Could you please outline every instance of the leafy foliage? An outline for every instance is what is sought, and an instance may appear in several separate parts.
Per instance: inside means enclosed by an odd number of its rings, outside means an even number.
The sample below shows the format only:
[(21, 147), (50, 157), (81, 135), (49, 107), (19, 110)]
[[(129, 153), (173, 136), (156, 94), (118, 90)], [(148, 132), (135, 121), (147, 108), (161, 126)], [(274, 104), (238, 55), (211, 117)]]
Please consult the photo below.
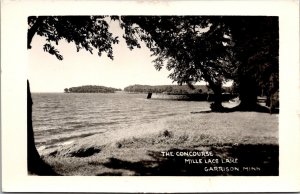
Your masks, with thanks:
[(43, 49), (44, 51), (49, 53), (50, 54), (54, 55), (58, 58), (56, 59), (63, 60), (63, 56), (58, 53), (60, 52), (56, 49), (55, 48), (55, 47), (48, 43), (46, 43), (45, 45), (44, 43)]
[(231, 39), (226, 36), (227, 31), (218, 31), (218, 33), (212, 33), (220, 27), (221, 23), (211, 23), (211, 17), (193, 16), (125, 16), (120, 18), (122, 19), (121, 27), (125, 28), (124, 38), (129, 46), (129, 48), (140, 47), (139, 40), (144, 41), (152, 53), (156, 58), (154, 61), (156, 69), (160, 70), (165, 65), (168, 70), (173, 70), (169, 77), (179, 84), (188, 83), (195, 83), (202, 80), (208, 81), (212, 87), (215, 85), (225, 81), (229, 74), (228, 72), (230, 63), (226, 63), (231, 53), (229, 51)]
[(231, 78), (232, 64), (230, 60), (232, 56), (231, 46), (232, 47), (229, 28), (222, 22), (221, 17), (201, 16), (125, 16), (121, 18), (122, 22), (121, 27), (125, 28), (125, 33), (124, 37), (131, 48), (134, 47), (139, 47), (138, 40), (144, 41), (152, 53), (156, 58), (154, 61), (156, 69), (160, 70), (165, 64), (167, 69), (172, 71), (169, 77), (180, 85), (185, 83), (190, 86), (199, 81), (203, 80), (207, 82), (215, 95), (215, 110), (220, 110), (223, 108), (221, 103), (222, 89), (222, 83)]
[(77, 51), (84, 49), (92, 54), (95, 49), (97, 50), (99, 56), (101, 56), (103, 52), (106, 52), (109, 58), (113, 59), (113, 54), (112, 45), (119, 43), (118, 37), (114, 37), (111, 32), (108, 31), (109, 26), (104, 16), (37, 16), (32, 16), (28, 18), (28, 48), (31, 48), (32, 37), (36, 34), (40, 36), (46, 37), (46, 42), (44, 46), (44, 51), (56, 56), (60, 60), (62, 60), (62, 55), (60, 55), (58, 50), (56, 50), (54, 45), (58, 45), (60, 40), (66, 40), (68, 43), (73, 42), (75, 43)]
[[(260, 89), (264, 89), (269, 96), (278, 90), (279, 76), (278, 52), (279, 48), (278, 21), (278, 17), (255, 16), (222, 16), (133, 16), (123, 16), (121, 26), (126, 29), (124, 37), (131, 48), (140, 46), (138, 40), (144, 41), (156, 59), (154, 60), (155, 66), (159, 71), (165, 65), (168, 70), (173, 70), (169, 77), (180, 84), (186, 83), (190, 85), (204, 79), (217, 96), (221, 97), (221, 87), (222, 83), (229, 79), (234, 80), (240, 95), (241, 102), (246, 105), (244, 109), (256, 108), (256, 99)], [(214, 106), (216, 110), (222, 109), (220, 102), (217, 97)]]

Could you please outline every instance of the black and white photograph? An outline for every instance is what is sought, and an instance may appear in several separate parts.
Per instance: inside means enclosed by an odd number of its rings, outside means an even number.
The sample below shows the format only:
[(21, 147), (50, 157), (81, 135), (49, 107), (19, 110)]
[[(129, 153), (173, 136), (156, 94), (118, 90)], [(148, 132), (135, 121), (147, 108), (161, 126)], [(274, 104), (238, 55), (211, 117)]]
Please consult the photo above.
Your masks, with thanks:
[[(57, 11), (34, 11), (26, 10), (19, 18), (20, 30), (10, 31), (12, 37), (23, 36), (16, 49), (23, 51), (19, 56), (6, 49), (0, 52), (2, 56), (11, 56), (22, 63), (10, 66), (6, 59), (1, 63), (2, 73), (2, 116), (8, 108), (2, 122), (2, 163), (7, 191), (19, 191), (12, 181), (13, 174), (19, 174), (15, 180), (17, 186), (24, 180), (57, 182), (57, 190), (62, 187), (64, 179), (70, 184), (74, 177), (74, 186), (71, 192), (82, 182), (93, 179), (101, 185), (107, 180), (119, 180), (120, 188), (111, 187), (107, 184), (108, 189), (96, 190), (81, 189), (76, 191), (86, 192), (97, 191), (121, 191), (121, 186), (141, 181), (140, 186), (149, 179), (146, 187), (150, 192), (199, 191), (200, 186), (188, 188), (177, 184), (182, 180), (192, 180), (186, 185), (202, 180), (208, 181), (204, 191), (221, 191), (218, 180), (234, 181), (237, 185), (236, 191), (242, 191), (240, 183), (252, 185), (256, 180), (265, 187), (285, 181), (288, 176), (291, 181), (281, 187), (295, 191), (299, 176), (295, 164), (300, 158), (296, 152), (299, 138), (299, 76), (299, 42), (289, 48), (286, 44), (299, 32), (299, 28), (288, 30), (296, 22), (285, 22), (297, 12), (293, 9), (290, 17), (277, 10), (281, 4), (293, 8), (298, 4), (292, 1), (274, 3), (274, 10), (262, 14), (260, 7), (254, 7), (258, 12), (226, 12), (225, 2), (221, 11), (215, 2), (209, 6), (219, 11), (206, 10), (201, 3), (186, 3), (191, 11), (179, 11), (183, 4), (179, 1), (144, 1), (121, 3), (111, 2), (111, 11), (105, 10), (109, 3), (76, 2), (61, 4), (56, 2), (48, 3), (49, 7), (58, 7)], [(171, 190), (159, 189), (166, 179), (176, 186)], [(40, 185), (34, 190), (28, 189), (23, 191), (48, 191)], [(121, 11), (121, 5), (131, 7), (133, 11)], [(12, 30), (12, 24), (6, 19), (3, 24)], [(161, 185), (156, 187), (150, 186), (151, 181), (158, 183), (161, 179)], [(17, 2), (6, 0), (6, 8)], [(16, 136), (16, 147), (12, 146), (12, 136)], [(0, 39), (7, 45), (4, 35)], [(19, 143), (20, 153), (15, 154)], [(103, 5), (98, 12), (96, 5)], [(244, 4), (235, 4), (245, 9)], [(131, 191), (140, 192), (145, 190), (137, 189)], [(17, 154), (22, 160), (14, 159)], [(23, 164), (16, 168), (18, 162)]]
[(279, 110), (279, 26), (278, 17), (266, 16), (93, 16), (28, 16), (29, 75), (28, 80), (28, 172), (38, 175), (73, 175), (102, 176), (106, 175), (177, 176), (212, 176), (216, 175), (275, 176), (279, 174), (278, 114)]

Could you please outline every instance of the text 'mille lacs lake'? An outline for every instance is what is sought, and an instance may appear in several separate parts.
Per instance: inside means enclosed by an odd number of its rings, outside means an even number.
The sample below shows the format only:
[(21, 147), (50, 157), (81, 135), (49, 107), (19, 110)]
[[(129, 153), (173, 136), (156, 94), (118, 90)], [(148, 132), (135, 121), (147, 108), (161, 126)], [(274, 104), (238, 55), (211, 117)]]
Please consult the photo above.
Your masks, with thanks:
[(279, 22), (277, 16), (79, 16), (29, 16), (28, 21), (28, 40), (29, 60), (28, 95), (28, 169), (29, 175), (94, 176), (279, 176), (279, 164), (278, 120), (279, 112)]

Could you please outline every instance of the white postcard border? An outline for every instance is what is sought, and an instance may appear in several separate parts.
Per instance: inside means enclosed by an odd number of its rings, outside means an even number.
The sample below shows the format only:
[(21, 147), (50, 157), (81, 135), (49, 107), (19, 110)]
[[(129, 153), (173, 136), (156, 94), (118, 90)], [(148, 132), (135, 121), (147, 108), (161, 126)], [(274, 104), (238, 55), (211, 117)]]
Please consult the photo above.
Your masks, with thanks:
[[(68, 1), (34, 0), (24, 1), (2, 0), (1, 5), (1, 111), (2, 187), (3, 191), (26, 192), (112, 192), (221, 192), (234, 191), (238, 192), (245, 191), (249, 192), (300, 191), (300, 172), (299, 165), (300, 161), (299, 98), (299, 2), (295, 0), (267, 1), (148, 1)], [(27, 51), (26, 46), (27, 42), (27, 17), (31, 15), (258, 15), (279, 16), (280, 30), (280, 108), (279, 123), (280, 175), (272, 177), (246, 177), (242, 176), (218, 177), (145, 177), (140, 176), (130, 177), (91, 177), (87, 176), (67, 177), (63, 176), (53, 177), (27, 176), (27, 165), (26, 145), (26, 109)]]

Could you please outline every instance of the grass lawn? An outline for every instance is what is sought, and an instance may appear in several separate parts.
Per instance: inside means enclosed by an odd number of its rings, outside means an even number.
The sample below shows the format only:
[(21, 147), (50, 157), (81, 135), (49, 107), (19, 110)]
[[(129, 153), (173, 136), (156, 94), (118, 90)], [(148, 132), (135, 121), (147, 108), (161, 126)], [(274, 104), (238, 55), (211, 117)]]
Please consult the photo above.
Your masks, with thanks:
[(91, 136), (83, 138), (68, 145), (64, 145), (57, 149), (47, 149), (40, 152), (44, 160), (51, 165), (56, 172), (62, 175), (147, 175), (155, 176), (172, 175), (195, 175), (199, 176), (220, 175), (241, 175), (246, 176), (257, 175), (261, 176), (278, 175), (278, 168), (279, 164), (278, 153), (278, 115), (271, 115), (266, 113), (250, 112), (233, 112), (229, 113), (198, 113), (187, 115), (183, 117), (171, 117), (159, 120), (155, 122), (129, 128)]

